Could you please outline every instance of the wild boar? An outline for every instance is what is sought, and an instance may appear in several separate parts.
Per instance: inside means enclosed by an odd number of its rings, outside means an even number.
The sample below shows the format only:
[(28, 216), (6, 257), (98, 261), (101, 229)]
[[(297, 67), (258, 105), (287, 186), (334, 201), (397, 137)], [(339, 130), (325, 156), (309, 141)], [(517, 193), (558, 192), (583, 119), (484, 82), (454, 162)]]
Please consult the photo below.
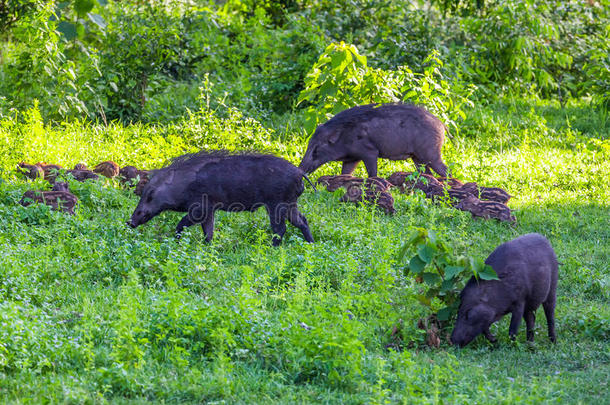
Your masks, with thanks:
[(497, 273), (499, 280), (478, 280), (471, 278), (462, 291), (456, 324), (451, 336), (451, 342), (460, 347), (465, 346), (482, 332), (489, 341), (495, 342), (495, 337), (488, 331), (491, 324), (499, 320), (506, 314), (511, 313), (509, 336), (514, 340), (522, 318), (525, 318), (528, 341), (534, 341), (535, 312), (542, 303), (548, 325), (548, 335), (552, 343), (556, 341), (554, 312), (556, 300), (556, 290), (558, 274), (558, 263), (555, 253), (548, 240), (540, 234), (531, 233), (502, 244), (491, 253), (485, 263), (491, 266)]
[(363, 201), (382, 209), (386, 214), (391, 215), (395, 213), (396, 211), (394, 207), (394, 200), (392, 196), (389, 192), (376, 189), (375, 186), (363, 187), (359, 185), (355, 185), (348, 188), (345, 194), (340, 199), (341, 202), (350, 202), (357, 203)]
[(134, 166), (126, 166), (121, 168), (119, 172), (119, 178), (120, 182), (124, 185), (133, 185), (134, 181), (138, 178), (138, 183), (144, 179), (148, 177), (148, 171), (139, 170)]
[(94, 173), (97, 173), (109, 178), (115, 178), (119, 173), (119, 166), (115, 162), (111, 161), (105, 161), (100, 163), (93, 169)]
[(53, 185), (52, 190), (53, 191), (62, 191), (69, 192), (69, 184), (65, 182), (57, 182)]
[(504, 204), (493, 201), (483, 201), (470, 194), (468, 194), (455, 205), (457, 209), (470, 212), (474, 217), (482, 217), (486, 219), (494, 218), (506, 222), (516, 222), (516, 218), (512, 213), (509, 207)]
[(398, 103), (394, 104), (372, 104), (354, 107), (341, 112), (325, 123), (318, 126), (310, 140), (305, 154), (299, 167), (308, 174), (329, 161), (342, 161), (342, 174), (351, 174), (360, 161), (364, 162), (369, 177), (377, 177), (377, 159), (403, 160), (410, 157), (417, 166), (425, 167), (426, 173), (431, 174), (430, 168), (444, 178), (447, 174), (447, 167), (442, 160), (441, 151), (446, 127), (439, 119), (421, 107), (405, 104)]
[(398, 187), (400, 191), (404, 193), (408, 190), (418, 189), (424, 192), (427, 198), (434, 199), (439, 196), (443, 196), (445, 193), (445, 189), (442, 183), (434, 177), (423, 173), (413, 172), (395, 172), (386, 179), (394, 186)]
[(22, 174), (27, 178), (33, 180), (37, 178), (44, 178), (45, 172), (40, 166), (36, 165), (31, 165), (24, 162), (20, 162), (17, 166), (17, 171)]
[(82, 163), (82, 162), (75, 165), (73, 170), (89, 170), (85, 163)]
[(177, 225), (176, 232), (178, 237), (185, 227), (200, 223), (207, 241), (211, 240), (213, 236), (215, 211), (254, 211), (262, 206), (267, 210), (274, 235), (273, 246), (279, 245), (286, 230), (286, 219), (300, 229), (306, 241), (314, 242), (305, 216), (298, 211), (297, 200), (304, 190), (303, 178), (304, 172), (285, 160), (275, 156), (252, 153), (230, 153), (225, 151), (203, 152), (178, 157), (167, 167), (153, 172), (148, 182), (144, 187), (140, 201), (128, 223), (133, 228), (145, 223), (163, 211), (168, 210), (187, 213)]
[(53, 164), (47, 164), (43, 162), (39, 162), (35, 165), (40, 167), (44, 172), (44, 179), (51, 183), (52, 184), (54, 183), (57, 176), (62, 168), (62, 166)]
[(67, 173), (68, 173), (74, 177), (74, 179), (80, 182), (83, 182), (87, 180), (95, 180), (100, 179), (98, 175), (92, 171), (88, 170), (78, 170), (74, 169), (76, 170), (68, 170)]
[(26, 192), (25, 193), (19, 203), (25, 207), (29, 206), (32, 202), (42, 203), (50, 206), (54, 210), (60, 210), (74, 215), (74, 208), (78, 201), (77, 197), (68, 191), (35, 191), (31, 190)]

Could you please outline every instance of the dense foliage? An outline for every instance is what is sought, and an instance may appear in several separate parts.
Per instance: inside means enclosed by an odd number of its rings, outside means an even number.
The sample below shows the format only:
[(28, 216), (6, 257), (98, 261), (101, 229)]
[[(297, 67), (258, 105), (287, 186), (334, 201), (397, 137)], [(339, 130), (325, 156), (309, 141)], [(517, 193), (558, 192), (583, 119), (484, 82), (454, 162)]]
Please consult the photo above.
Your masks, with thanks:
[[(446, 0), (151, 0), (0, 0), (0, 399), (6, 403), (203, 402), (391, 403), (608, 402), (610, 363), (610, 213), (610, 59), (610, 5), (608, 1)], [(108, 159), (146, 169), (161, 167), (176, 155), (201, 149), (266, 150), (298, 164), (314, 127), (347, 107), (364, 103), (402, 101), (424, 105), (447, 125), (451, 136), (442, 150), (454, 178), (507, 189), (517, 221), (515, 225), (483, 220), (415, 194), (393, 192), (397, 214), (388, 216), (370, 206), (339, 203), (340, 194), (306, 189), (298, 204), (308, 219), (316, 244), (305, 244), (298, 230), (289, 226), (283, 245), (272, 249), (270, 228), (265, 213), (218, 213), (214, 240), (206, 245), (200, 228), (188, 229), (178, 244), (172, 233), (179, 214), (167, 212), (134, 231), (125, 225), (139, 198), (114, 179), (69, 183), (79, 200), (74, 217), (53, 211), (44, 205), (21, 206), (17, 203), (27, 189), (50, 189), (45, 180), (25, 180), (13, 170), (20, 161), (56, 163), (69, 168), (82, 161), (90, 166)], [(543, 315), (539, 313), (535, 345), (526, 345), (523, 327), (516, 343), (508, 341), (508, 318), (491, 328), (501, 341), (496, 348), (482, 339), (459, 351), (446, 343), (461, 286), (470, 276), (495, 277), (482, 261), (498, 244), (528, 232), (540, 232), (549, 238), (561, 261), (557, 310), (558, 344), (552, 346), (546, 338)], [(440, 349), (430, 349), (417, 322), (435, 312), (441, 321)], [(411, 162), (379, 161), (380, 176), (414, 168)], [(338, 173), (339, 165), (331, 162), (312, 175)]]

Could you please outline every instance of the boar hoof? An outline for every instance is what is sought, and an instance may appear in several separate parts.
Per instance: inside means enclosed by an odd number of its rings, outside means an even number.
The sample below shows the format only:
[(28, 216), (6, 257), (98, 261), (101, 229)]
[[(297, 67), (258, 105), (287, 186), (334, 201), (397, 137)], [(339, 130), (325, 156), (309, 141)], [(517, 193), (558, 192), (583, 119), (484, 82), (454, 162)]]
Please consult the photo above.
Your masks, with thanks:
[(486, 339), (490, 342), (492, 343), (496, 343), (497, 341), (497, 337), (492, 334), (488, 331), (486, 331), (485, 334)]

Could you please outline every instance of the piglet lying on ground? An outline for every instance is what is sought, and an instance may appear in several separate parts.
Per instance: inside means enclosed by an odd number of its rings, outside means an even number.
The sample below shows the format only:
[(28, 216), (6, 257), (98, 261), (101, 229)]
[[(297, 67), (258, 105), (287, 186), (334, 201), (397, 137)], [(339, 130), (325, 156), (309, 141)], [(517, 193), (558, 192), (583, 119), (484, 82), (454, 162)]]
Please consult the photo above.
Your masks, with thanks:
[(77, 197), (73, 194), (69, 192), (66, 183), (58, 183), (65, 186), (58, 187), (58, 191), (34, 191), (32, 190), (25, 192), (19, 203), (25, 207), (29, 206), (32, 202), (41, 203), (48, 205), (54, 210), (66, 212), (70, 214), (74, 214), (74, 208), (78, 201)]
[(556, 341), (554, 316), (558, 270), (558, 263), (555, 253), (548, 240), (540, 234), (533, 233), (522, 236), (498, 246), (487, 259), (485, 263), (491, 266), (497, 273), (499, 280), (478, 280), (471, 278), (461, 293), (461, 300), (456, 324), (451, 336), (451, 343), (463, 348), (482, 332), (492, 343), (497, 339), (489, 332), (490, 325), (509, 313), (512, 315), (508, 335), (514, 340), (522, 318), (526, 319), (527, 341), (534, 341), (535, 312), (542, 303), (547, 321), (549, 338), (552, 342)]

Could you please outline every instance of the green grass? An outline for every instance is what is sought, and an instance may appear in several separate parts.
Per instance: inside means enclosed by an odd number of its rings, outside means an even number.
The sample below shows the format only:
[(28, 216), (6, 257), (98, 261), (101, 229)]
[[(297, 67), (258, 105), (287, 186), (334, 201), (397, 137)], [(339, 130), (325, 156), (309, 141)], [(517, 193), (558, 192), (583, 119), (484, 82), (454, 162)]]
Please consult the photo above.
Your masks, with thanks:
[[(580, 102), (563, 109), (541, 101), (511, 100), (470, 111), (459, 135), (445, 146), (444, 157), (457, 178), (507, 189), (518, 221), (516, 225), (470, 218), (470, 214), (432, 204), (419, 195), (403, 195), (393, 191), (397, 212), (392, 218), (368, 207), (341, 204), (336, 194), (308, 189), (298, 202), (309, 221), (316, 244), (305, 244), (299, 231), (291, 226), (281, 247), (272, 249), (270, 229), (265, 213), (219, 213), (213, 242), (205, 245), (200, 228), (189, 229), (178, 244), (172, 234), (180, 215), (166, 212), (136, 231), (124, 226), (139, 198), (110, 181), (71, 185), (81, 201), (73, 218), (50, 211), (45, 207), (23, 208), (16, 203), (26, 189), (46, 186), (41, 180), (32, 184), (13, 175), (18, 161), (44, 161), (70, 166), (81, 161), (92, 165), (106, 158), (150, 169), (187, 150), (223, 146), (271, 150), (297, 163), (306, 145), (302, 138), (290, 143), (286, 122), (271, 130), (229, 111), (226, 119), (205, 111), (177, 124), (153, 126), (42, 125), (33, 111), (26, 123), (6, 120), (0, 123), (0, 298), (0, 400), (9, 403), (143, 403), (147, 402), (306, 403), (607, 403), (610, 399), (610, 202), (610, 143), (607, 119)], [(508, 340), (508, 318), (492, 328), (501, 341), (494, 347), (480, 338), (462, 351), (443, 344), (440, 349), (426, 349), (416, 320), (428, 314), (413, 296), (422, 287), (404, 275), (396, 254), (413, 227), (433, 228), (457, 253), (485, 258), (498, 244), (530, 231), (548, 236), (561, 260), (557, 310), (558, 343), (552, 346), (546, 337), (544, 314), (539, 310), (535, 344), (526, 344), (523, 326), (515, 344)], [(380, 172), (384, 175), (413, 167), (411, 163), (381, 161)], [(314, 175), (338, 173), (338, 164), (329, 164)], [(390, 343), (402, 347), (401, 352), (385, 349)]]

